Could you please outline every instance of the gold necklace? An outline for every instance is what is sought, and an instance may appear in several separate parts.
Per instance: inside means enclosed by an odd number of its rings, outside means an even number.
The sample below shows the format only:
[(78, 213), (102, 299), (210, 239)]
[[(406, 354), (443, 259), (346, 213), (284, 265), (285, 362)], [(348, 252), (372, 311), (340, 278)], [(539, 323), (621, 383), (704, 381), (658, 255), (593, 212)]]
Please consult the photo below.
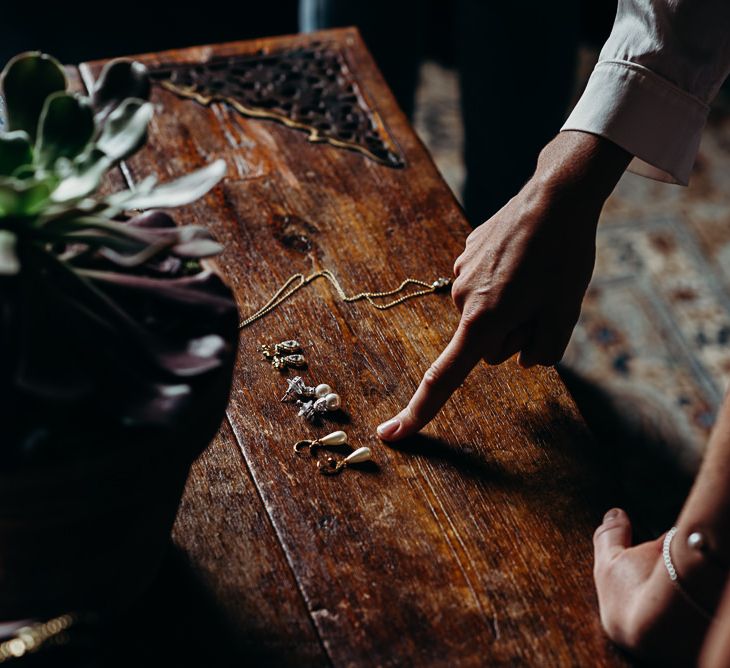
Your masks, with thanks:
[[(385, 310), (402, 303), (409, 299), (432, 293), (450, 286), (451, 280), (443, 277), (437, 279), (431, 283), (407, 277), (396, 289), (382, 292), (363, 292), (348, 296), (332, 272), (328, 270), (319, 270), (307, 276), (300, 273), (292, 275), (274, 294), (269, 301), (258, 310), (240, 323), (239, 330), (246, 327), (269, 313), (299, 290), (318, 278), (326, 278), (335, 288), (342, 301), (349, 303), (365, 299), (376, 309)], [(393, 296), (403, 291), (409, 285), (419, 286), (423, 288), (407, 294), (384, 304), (377, 303), (373, 300)]]

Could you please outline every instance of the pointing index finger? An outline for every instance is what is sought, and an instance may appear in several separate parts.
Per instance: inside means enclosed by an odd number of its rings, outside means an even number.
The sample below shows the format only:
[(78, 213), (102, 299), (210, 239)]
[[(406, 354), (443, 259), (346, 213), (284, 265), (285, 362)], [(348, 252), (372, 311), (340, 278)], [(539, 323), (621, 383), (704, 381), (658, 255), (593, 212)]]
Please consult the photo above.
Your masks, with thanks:
[(378, 433), (381, 438), (388, 441), (400, 440), (418, 431), (431, 421), (453, 393), (463, 382), (483, 355), (473, 333), (464, 326), (460, 325), (449, 343), (425, 374), (407, 407), (396, 416), (378, 427)]

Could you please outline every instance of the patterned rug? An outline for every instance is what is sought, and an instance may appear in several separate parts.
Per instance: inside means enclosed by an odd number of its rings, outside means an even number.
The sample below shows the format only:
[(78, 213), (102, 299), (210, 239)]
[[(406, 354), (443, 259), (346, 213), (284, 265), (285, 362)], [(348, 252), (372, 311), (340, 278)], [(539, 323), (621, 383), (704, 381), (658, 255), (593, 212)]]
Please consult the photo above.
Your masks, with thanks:
[[(685, 188), (656, 182), (626, 173), (606, 205), (599, 225), (596, 269), (584, 303), (581, 317), (559, 369), (624, 488), (625, 503), (643, 514), (647, 526), (654, 527), (671, 520), (700, 461), (730, 374), (730, 110), (717, 104), (706, 130), (690, 186)], [(459, 194), (464, 173), (460, 158), (462, 137), (456, 73), (428, 62), (422, 71), (415, 121), (416, 128), (451, 187)]]

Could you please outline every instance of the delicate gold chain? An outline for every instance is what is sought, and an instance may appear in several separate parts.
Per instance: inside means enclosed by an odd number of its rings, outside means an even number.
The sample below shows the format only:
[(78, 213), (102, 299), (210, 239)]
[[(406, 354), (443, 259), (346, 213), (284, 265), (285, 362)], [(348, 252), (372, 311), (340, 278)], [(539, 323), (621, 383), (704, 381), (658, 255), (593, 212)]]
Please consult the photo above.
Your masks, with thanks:
[[(306, 276), (300, 273), (292, 275), (274, 294), (269, 301), (258, 310), (240, 323), (239, 330), (246, 327), (269, 313), (298, 291), (318, 278), (326, 278), (335, 288), (342, 301), (349, 303), (365, 299), (376, 309), (385, 310), (395, 306), (413, 298), (432, 293), (450, 285), (450, 279), (439, 278), (431, 283), (407, 277), (397, 288), (388, 291), (378, 292), (362, 292), (349, 296), (345, 292), (332, 272), (328, 270), (321, 270)], [(392, 296), (401, 292), (409, 285), (419, 286), (423, 289), (412, 292), (384, 304), (375, 302), (374, 300)]]

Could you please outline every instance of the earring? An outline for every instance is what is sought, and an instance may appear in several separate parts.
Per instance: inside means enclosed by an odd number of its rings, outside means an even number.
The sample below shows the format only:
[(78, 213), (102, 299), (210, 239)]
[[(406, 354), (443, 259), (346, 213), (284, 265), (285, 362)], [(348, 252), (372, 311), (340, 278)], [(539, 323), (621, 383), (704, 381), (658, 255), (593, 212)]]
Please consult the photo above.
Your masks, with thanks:
[(336, 431), (321, 438), (313, 440), (301, 440), (294, 445), (294, 452), (301, 455), (308, 448), (310, 455), (314, 456), (314, 455), (318, 447), (325, 447), (338, 446), (347, 444), (347, 434), (343, 431)]
[(318, 461), (317, 466), (318, 470), (324, 475), (334, 475), (339, 473), (349, 465), (363, 463), (372, 459), (372, 453), (370, 447), (360, 447), (342, 460), (338, 460), (331, 456), (322, 461)]
[(297, 400), (296, 404), (300, 407), (298, 415), (305, 418), (311, 422), (315, 422), (318, 416), (330, 412), (338, 410), (341, 406), (341, 399), (339, 395), (333, 392), (329, 392), (313, 401), (311, 400), (307, 401)]
[(320, 398), (332, 393), (331, 387), (327, 384), (320, 384), (315, 387), (306, 385), (300, 375), (290, 379), (286, 379), (288, 386), (287, 390), (281, 401), (286, 401), (296, 396), (305, 397), (313, 397)]
[(275, 344), (272, 348), (269, 344), (260, 345), (260, 350), (266, 360), (267, 359), (275, 369), (283, 370), (288, 367), (302, 368), (307, 365), (304, 355), (300, 353), (302, 346), (297, 340), (288, 340)]

